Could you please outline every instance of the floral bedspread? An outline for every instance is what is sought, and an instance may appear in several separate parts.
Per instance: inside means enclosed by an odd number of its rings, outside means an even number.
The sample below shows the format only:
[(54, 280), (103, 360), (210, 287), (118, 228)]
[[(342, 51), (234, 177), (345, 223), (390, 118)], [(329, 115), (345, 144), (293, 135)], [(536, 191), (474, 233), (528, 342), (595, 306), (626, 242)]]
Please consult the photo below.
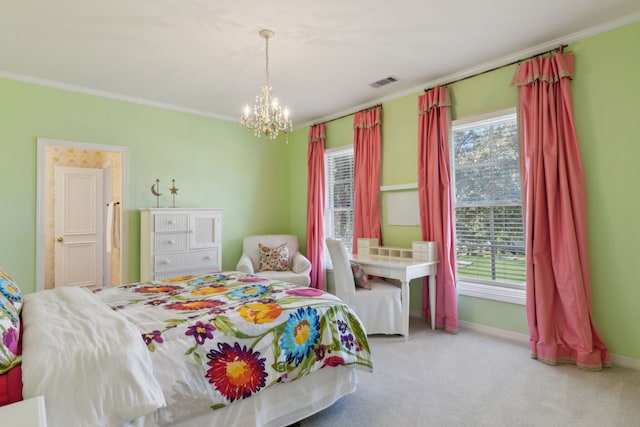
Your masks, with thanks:
[(322, 368), (348, 364), (371, 372), (372, 362), (368, 341), (360, 321), (348, 307), (333, 295), (316, 289), (303, 287), (237, 272), (222, 272), (153, 282), (129, 284), (95, 291), (101, 299), (137, 326), (150, 353), (154, 372), (165, 394), (168, 406), (160, 411), (158, 424), (176, 421), (195, 412), (221, 408), (237, 400), (245, 399), (278, 382), (288, 382)]

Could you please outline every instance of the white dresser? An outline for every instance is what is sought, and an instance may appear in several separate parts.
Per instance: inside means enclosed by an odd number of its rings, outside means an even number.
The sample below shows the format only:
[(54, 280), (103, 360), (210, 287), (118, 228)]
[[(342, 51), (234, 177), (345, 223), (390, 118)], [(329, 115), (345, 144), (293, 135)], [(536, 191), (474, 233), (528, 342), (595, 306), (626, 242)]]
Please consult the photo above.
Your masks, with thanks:
[(222, 210), (205, 208), (146, 208), (141, 210), (141, 242), (140, 281), (160, 280), (168, 278), (216, 271), (221, 269), (221, 258), (222, 252), (221, 241)]

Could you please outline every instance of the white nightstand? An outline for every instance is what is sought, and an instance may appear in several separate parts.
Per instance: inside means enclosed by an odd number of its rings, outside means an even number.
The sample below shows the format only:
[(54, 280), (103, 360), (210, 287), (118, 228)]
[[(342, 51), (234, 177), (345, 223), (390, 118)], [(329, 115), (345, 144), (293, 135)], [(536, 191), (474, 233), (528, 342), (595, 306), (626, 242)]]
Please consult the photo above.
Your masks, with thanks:
[(0, 417), (3, 426), (20, 427), (47, 427), (46, 417), (44, 396), (35, 397), (8, 405), (0, 407)]

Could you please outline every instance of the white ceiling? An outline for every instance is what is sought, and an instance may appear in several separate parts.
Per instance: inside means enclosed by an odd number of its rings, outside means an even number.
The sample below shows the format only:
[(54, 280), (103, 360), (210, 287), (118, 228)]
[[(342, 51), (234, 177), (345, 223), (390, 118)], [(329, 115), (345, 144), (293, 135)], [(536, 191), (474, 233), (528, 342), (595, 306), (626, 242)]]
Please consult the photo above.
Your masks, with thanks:
[[(271, 85), (282, 103), (290, 108), (295, 126), (325, 120), (456, 77), (460, 77), (544, 50), (597, 31), (640, 20), (640, 1), (636, 0), (366, 0), (232, 0), (0, 0), (0, 76), (88, 92), (236, 121), (245, 105), (252, 103), (265, 79), (265, 44), (257, 31), (267, 27), (276, 33), (269, 46)], [(375, 90), (369, 84), (391, 75), (399, 81)]]

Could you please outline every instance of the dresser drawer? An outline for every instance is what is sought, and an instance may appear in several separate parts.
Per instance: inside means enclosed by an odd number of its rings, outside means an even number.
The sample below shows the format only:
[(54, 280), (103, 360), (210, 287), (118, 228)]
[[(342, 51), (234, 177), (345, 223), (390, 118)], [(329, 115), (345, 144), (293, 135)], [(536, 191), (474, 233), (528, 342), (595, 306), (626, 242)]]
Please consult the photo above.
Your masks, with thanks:
[(154, 231), (157, 232), (188, 231), (188, 214), (157, 214), (154, 218)]
[(154, 239), (154, 249), (155, 253), (171, 252), (182, 251), (186, 250), (188, 246), (188, 237), (187, 233), (168, 233), (166, 234), (155, 234)]
[(176, 270), (167, 271), (159, 272), (154, 273), (152, 280), (160, 280), (173, 279), (178, 277), (191, 276), (202, 274), (206, 274), (215, 272), (220, 271), (220, 266), (211, 266), (198, 269)]
[(162, 271), (176, 270), (188, 268), (195, 269), (209, 267), (209, 266), (213, 269), (219, 268), (218, 255), (218, 248), (211, 248), (213, 249), (175, 253), (171, 253), (155, 255), (155, 271), (161, 272)]

